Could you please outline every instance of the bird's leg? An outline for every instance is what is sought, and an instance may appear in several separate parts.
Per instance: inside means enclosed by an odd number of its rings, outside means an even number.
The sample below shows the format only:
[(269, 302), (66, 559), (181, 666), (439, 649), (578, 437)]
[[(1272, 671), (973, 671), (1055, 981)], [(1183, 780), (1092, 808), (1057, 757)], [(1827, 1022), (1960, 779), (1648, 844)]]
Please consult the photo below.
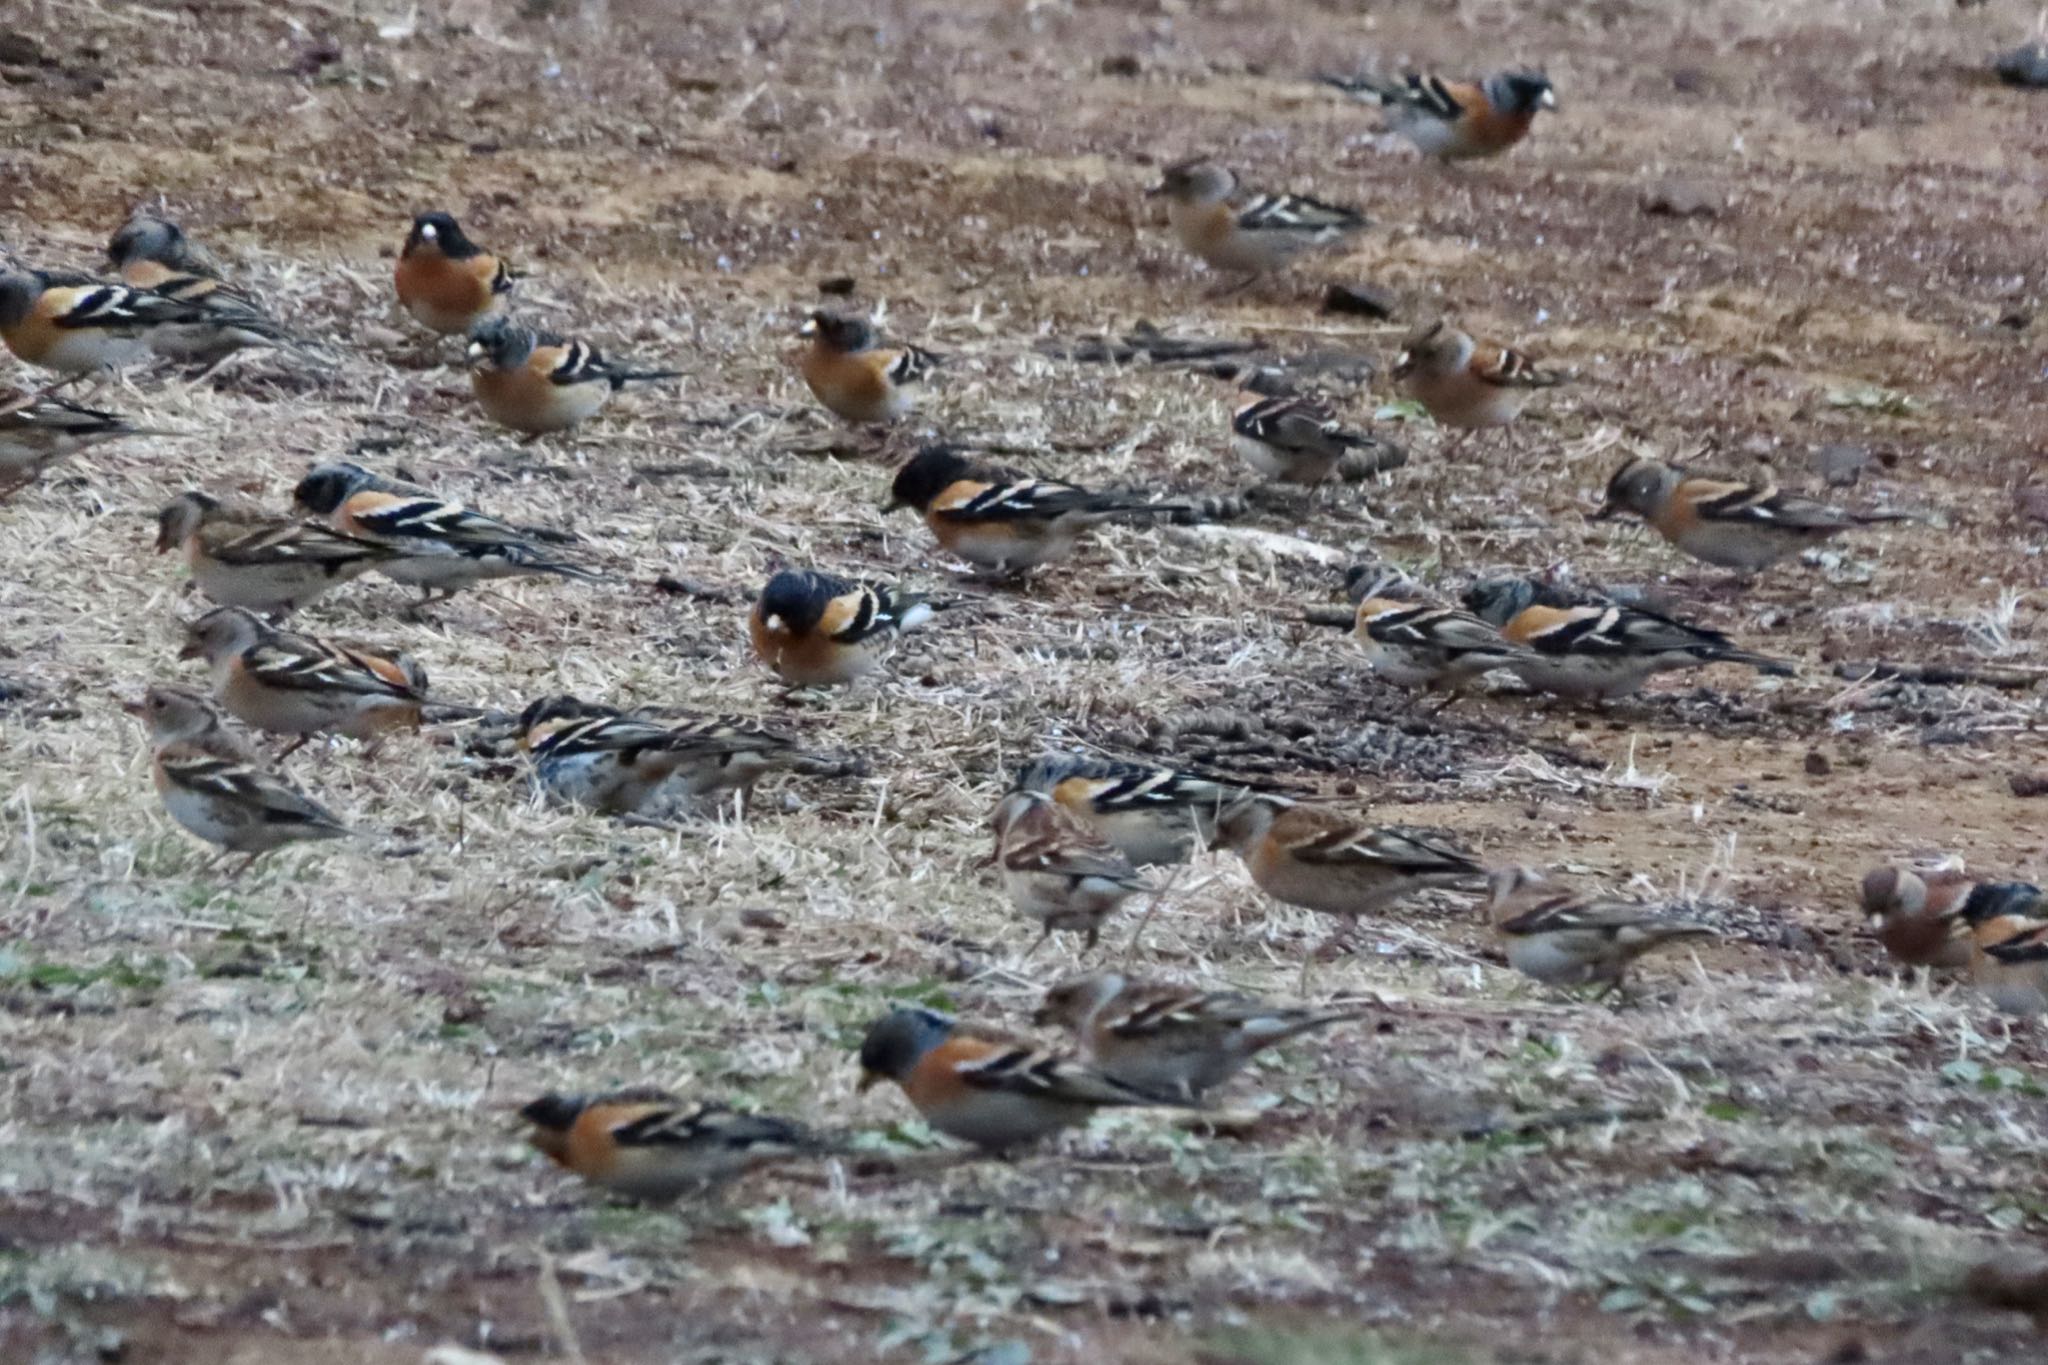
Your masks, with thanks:
[(439, 602), (452, 600), (456, 593), (455, 588), (422, 588), (420, 599), (405, 610), (402, 614), (404, 619), (419, 623), (427, 623), (429, 619), (426, 615), (428, 608)]
[(1357, 928), (1356, 920), (1345, 918), (1326, 940), (1306, 956), (1298, 986), (1298, 994), (1306, 999), (1312, 964), (1324, 961), (1332, 961), (1341, 956), (1351, 936)]
[(1181, 868), (1177, 866), (1152, 893), (1145, 910), (1124, 951), (1126, 960), (1132, 957), (1138, 950), (1143, 934), (1166, 895), (1179, 879)]
[(629, 812), (618, 817), (619, 824), (629, 827), (658, 829), (667, 832), (681, 832), (685, 826), (675, 821), (662, 819), (658, 817)]
[(1209, 291), (1206, 296), (1209, 300), (1217, 300), (1231, 296), (1243, 291), (1257, 281), (1260, 277), (1258, 272), (1247, 272), (1237, 281), (1226, 286), (1219, 286)]
[(223, 880), (231, 882), (238, 879), (262, 856), (261, 852), (247, 854), (231, 871), (226, 874)]
[(308, 733), (299, 735), (277, 753), (273, 759), (274, 763), (281, 764), (291, 755), (307, 744), (312, 736)]

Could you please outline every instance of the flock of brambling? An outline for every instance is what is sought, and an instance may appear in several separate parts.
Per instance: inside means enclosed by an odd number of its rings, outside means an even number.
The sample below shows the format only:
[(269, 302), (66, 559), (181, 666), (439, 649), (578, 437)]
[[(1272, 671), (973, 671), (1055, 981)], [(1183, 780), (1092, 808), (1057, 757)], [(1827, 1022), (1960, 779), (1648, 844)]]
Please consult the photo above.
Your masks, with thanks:
[[(492, 713), (435, 699), (416, 659), (288, 629), (287, 617), (370, 572), (418, 589), (424, 605), (492, 579), (528, 575), (600, 582), (574, 535), (513, 524), (347, 462), (307, 470), (285, 516), (191, 489), (158, 512), (156, 550), (180, 553), (209, 609), (188, 623), (182, 658), (205, 663), (206, 688), (158, 684), (129, 706), (150, 733), (153, 778), (172, 821), (243, 863), (290, 844), (352, 837), (350, 825), (283, 775), (279, 763), (312, 737), (343, 736), (375, 747), (434, 716), (492, 721)], [(1480, 890), (1510, 966), (1549, 986), (1617, 989), (1640, 956), (1714, 931), (1659, 909), (1573, 892), (1522, 866), (1490, 867), (1440, 834), (1393, 826), (1218, 773), (1071, 755), (1026, 764), (993, 812), (991, 864), (1015, 910), (1048, 935), (1077, 933), (1092, 951), (1107, 920), (1134, 897), (1164, 894), (1145, 870), (1187, 861), (1201, 847), (1233, 850), (1266, 896), (1336, 918), (1338, 939), (1418, 892)], [(1072, 1051), (908, 1006), (873, 1023), (858, 1052), (864, 1082), (893, 1081), (934, 1130), (985, 1149), (1010, 1150), (1117, 1106), (1198, 1107), (1258, 1054), (1306, 1033), (1373, 1016), (1379, 1005), (1290, 1006), (1100, 969), (1054, 983), (1032, 1022), (1071, 1033)], [(155, 359), (208, 366), (247, 346), (309, 348), (170, 221), (138, 216), (108, 244), (116, 278), (18, 269), (0, 277), (0, 337), (19, 359), (63, 378), (0, 406), (0, 472), (18, 492), (56, 461), (103, 441), (158, 433), (60, 394), (66, 383)], [(1793, 666), (1669, 615), (1525, 578), (1473, 584), (1457, 606), (1388, 580), (1364, 588), (1350, 625), (1366, 665), (1389, 685), (1456, 698), (1487, 674), (1508, 673), (1533, 691), (1588, 701), (1628, 695), (1657, 673), (1729, 663), (1785, 675)], [(747, 791), (770, 772), (830, 764), (776, 729), (724, 717), (635, 711), (558, 694), (528, 703), (508, 724), (546, 798), (620, 818), (654, 820)], [(397, 303), (426, 330), (465, 339), (475, 402), (490, 421), (532, 439), (578, 427), (624, 386), (679, 374), (609, 359), (587, 342), (524, 326), (510, 315), (520, 274), (437, 211), (414, 218), (393, 273)], [(592, 1096), (548, 1095), (522, 1108), (534, 1146), (572, 1171), (625, 1195), (663, 1199), (772, 1159), (831, 1149), (797, 1124), (643, 1090)], [(888, 506), (915, 509), (943, 549), (982, 574), (1019, 578), (1069, 555), (1105, 523), (1182, 514), (1187, 504), (1010, 474), (933, 443), (894, 472)], [(1954, 861), (1919, 860), (1871, 872), (1862, 899), (1882, 942), (1905, 963), (1970, 972), (2000, 1009), (2032, 1015), (2048, 1007), (2048, 905), (2031, 885), (1971, 882)], [(1774, 487), (1717, 479), (1638, 457), (1612, 475), (1599, 516), (1633, 513), (1691, 558), (1751, 575), (1830, 537), (1899, 515), (1845, 511)], [(794, 567), (774, 574), (747, 615), (753, 654), (789, 688), (842, 688), (885, 667), (894, 642), (945, 604), (882, 585)], [(1241, 288), (1368, 226), (1361, 213), (1295, 194), (1244, 195), (1232, 170), (1204, 158), (1170, 166), (1155, 190), (1184, 249)], [(1417, 76), (1332, 82), (1391, 111), (1391, 127), (1445, 162), (1502, 154), (1556, 101), (1545, 76), (1513, 70), (1471, 85)], [(1560, 378), (1514, 350), (1435, 320), (1409, 334), (1390, 372), (1402, 392), (1457, 434), (1507, 426)], [(900, 423), (942, 359), (913, 345), (885, 344), (868, 318), (820, 310), (805, 323), (795, 369), (822, 407), (851, 424)], [(1313, 400), (1248, 393), (1230, 422), (1229, 444), (1262, 480), (1327, 486), (1347, 452), (1375, 443)], [(266, 761), (247, 732), (285, 740)]]

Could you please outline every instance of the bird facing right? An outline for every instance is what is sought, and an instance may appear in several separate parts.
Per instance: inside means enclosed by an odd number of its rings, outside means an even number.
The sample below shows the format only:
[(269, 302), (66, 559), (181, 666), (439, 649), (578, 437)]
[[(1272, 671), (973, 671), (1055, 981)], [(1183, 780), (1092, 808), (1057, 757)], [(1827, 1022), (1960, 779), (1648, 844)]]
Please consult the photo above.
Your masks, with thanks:
[(1389, 109), (1388, 126), (1425, 154), (1445, 163), (1498, 156), (1526, 138), (1538, 112), (1558, 107), (1550, 78), (1535, 70), (1506, 70), (1476, 81), (1451, 80), (1409, 71), (1397, 82), (1370, 77), (1323, 77), (1322, 81), (1357, 99)]

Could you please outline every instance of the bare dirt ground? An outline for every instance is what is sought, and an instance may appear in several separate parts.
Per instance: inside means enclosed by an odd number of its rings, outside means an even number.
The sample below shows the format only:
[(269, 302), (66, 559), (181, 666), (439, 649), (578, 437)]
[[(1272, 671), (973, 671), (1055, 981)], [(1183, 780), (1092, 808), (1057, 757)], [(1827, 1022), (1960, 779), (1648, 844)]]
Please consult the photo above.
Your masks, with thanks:
[[(1941, 0), (1258, 3), (656, 4), (395, 6), (20, 1), (0, 86), (0, 243), (33, 262), (81, 265), (136, 204), (161, 202), (339, 359), (239, 358), (208, 382), (146, 375), (105, 402), (190, 437), (104, 449), (0, 508), (0, 1152), (0, 1358), (410, 1363), (436, 1344), (595, 1361), (1945, 1362), (2042, 1359), (2033, 1326), (1954, 1293), (1967, 1264), (2023, 1256), (2048, 1230), (2040, 1028), (2006, 1025), (1963, 990), (1895, 980), (1853, 917), (1854, 881), (1875, 857), (1950, 847), (1987, 875), (2048, 874), (2042, 803), (2012, 796), (2008, 776), (2045, 765), (2041, 688), (1854, 683), (1833, 660), (2042, 668), (2041, 243), (2048, 106), (1983, 74), (2031, 19), (2005, 0), (1962, 14)], [(1552, 865), (1642, 897), (1691, 897), (1727, 938), (1653, 965), (1632, 1008), (1564, 1002), (1505, 973), (1464, 899), (1417, 907), (1317, 983), (1408, 1002), (1383, 1023), (1295, 1047), (1238, 1084), (1264, 1120), (1229, 1136), (1132, 1115), (1013, 1162), (963, 1161), (936, 1148), (892, 1089), (855, 1097), (851, 1048), (871, 1017), (907, 997), (1014, 1024), (1077, 948), (1039, 952), (976, 862), (986, 813), (1018, 760), (1077, 744), (1239, 767), (1456, 831), (1491, 858)], [(868, 756), (867, 780), (773, 784), (750, 817), (664, 834), (536, 807), (514, 762), (469, 751), (460, 732), (296, 755), (290, 770), (374, 837), (280, 855), (228, 885), (161, 813), (117, 696), (176, 673), (183, 573), (147, 552), (152, 510), (187, 485), (283, 499), (307, 464), (352, 453), (512, 518), (579, 531), (617, 584), (514, 583), (406, 623), (399, 589), (366, 581), (305, 613), (306, 628), (412, 650), (448, 699), (509, 708), (549, 690), (758, 716)], [(1229, 386), (1183, 369), (1048, 359), (1039, 343), (1136, 325), (1386, 360), (1405, 325), (1447, 309), (1578, 374), (1515, 434), (1445, 458), (1427, 422), (1386, 420), (1411, 465), (1317, 506), (1262, 506), (1228, 528), (1120, 529), (1023, 593), (961, 589), (919, 525), (878, 515), (892, 457), (816, 415), (786, 364), (792, 328), (836, 274), (902, 334), (952, 357), (919, 428), (1015, 447), (1012, 463), (1089, 483), (1222, 492), (1246, 481), (1224, 441)], [(1365, 560), (1452, 586), (1479, 569), (1567, 566), (1586, 580), (1661, 586), (1682, 611), (1803, 666), (1784, 683), (1721, 668), (1594, 714), (1492, 696), (1426, 724), (1299, 609), (1341, 602), (1341, 569)], [(450, 348), (425, 362), (388, 302), (388, 262), (411, 213), (437, 206), (528, 267), (528, 314), (690, 376), (617, 404), (576, 439), (516, 447), (482, 426)], [(523, 1150), (510, 1111), (535, 1093), (652, 1082), (869, 1133), (862, 1157), (759, 1175), (709, 1207), (615, 1208)], [(1581, 517), (1631, 449), (1817, 486), (1812, 453), (1834, 442), (1873, 454), (1849, 501), (1922, 513), (1730, 593), (1638, 529)], [(792, 707), (743, 654), (743, 603), (783, 560), (900, 579), (965, 600), (905, 650), (891, 682)], [(1376, 229), (1266, 291), (1211, 302), (1139, 194), (1160, 164), (1202, 149), (1277, 185), (1367, 207)], [(1370, 62), (1483, 69), (1544, 62), (1565, 107), (1506, 161), (1446, 174), (1306, 77)], [(1204, 858), (1172, 884), (1135, 964), (1282, 995), (1325, 924), (1262, 901), (1233, 860)], [(1328, 279), (1393, 290), (1396, 322), (1316, 315)], [(1644, 187), (1674, 175), (1726, 202), (1710, 220), (1646, 216)], [(1378, 380), (1325, 386), (1361, 422), (1391, 395)]]

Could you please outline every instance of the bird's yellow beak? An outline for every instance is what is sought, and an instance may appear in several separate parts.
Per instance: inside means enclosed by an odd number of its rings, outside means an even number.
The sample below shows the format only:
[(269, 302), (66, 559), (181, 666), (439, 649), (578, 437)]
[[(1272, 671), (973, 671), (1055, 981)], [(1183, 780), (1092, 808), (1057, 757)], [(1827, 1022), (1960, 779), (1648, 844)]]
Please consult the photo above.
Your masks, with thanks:
[(1539, 108), (1547, 110), (1556, 110), (1559, 106), (1554, 91), (1550, 89), (1545, 89), (1539, 98)]
[(816, 318), (806, 320), (800, 328), (797, 334), (800, 338), (815, 338), (819, 333), (819, 327)]
[(177, 656), (178, 661), (185, 661), (200, 657), (203, 652), (203, 646), (197, 638), (189, 638), (180, 650)]

